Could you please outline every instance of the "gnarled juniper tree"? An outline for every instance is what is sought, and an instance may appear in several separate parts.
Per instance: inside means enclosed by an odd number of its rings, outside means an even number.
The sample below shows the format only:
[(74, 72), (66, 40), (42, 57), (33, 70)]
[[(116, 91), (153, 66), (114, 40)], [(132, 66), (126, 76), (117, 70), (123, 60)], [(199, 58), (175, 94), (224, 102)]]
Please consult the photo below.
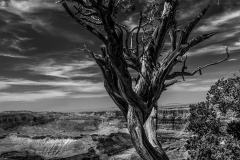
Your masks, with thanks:
[[(104, 85), (108, 93), (112, 99), (121, 110), (127, 121), (129, 132), (131, 136), (133, 145), (140, 156), (145, 160), (167, 160), (168, 158), (157, 139), (156, 132), (156, 120), (154, 120), (157, 115), (157, 102), (163, 92), (170, 86), (178, 82), (177, 77), (192, 76), (198, 72), (201, 74), (202, 69), (222, 62), (228, 58), (228, 52), (226, 47), (227, 57), (223, 60), (196, 68), (192, 73), (186, 72), (186, 58), (183, 62), (182, 58), (190, 48), (214, 35), (216, 32), (201, 35), (193, 39), (189, 40), (189, 36), (191, 32), (207, 11), (208, 7), (204, 9), (197, 17), (190, 22), (179, 32), (175, 18), (176, 12), (179, 5), (178, 0), (165, 0), (163, 10), (160, 12), (160, 3), (153, 2), (149, 4), (150, 9), (143, 13), (140, 11), (138, 25), (130, 30), (116, 19), (119, 11), (131, 12), (135, 9), (134, 2), (129, 0), (61, 0), (60, 2), (65, 9), (69, 16), (102, 41), (105, 46), (101, 48), (102, 54), (96, 54), (85, 47), (83, 50), (85, 50), (92, 54), (93, 57), (101, 69), (104, 79)], [(166, 57), (159, 61), (159, 57), (163, 55), (163, 48), (165, 45), (165, 41), (169, 36), (171, 47)], [(179, 63), (184, 63), (180, 72), (172, 72), (173, 67)], [(132, 77), (129, 69), (134, 70), (138, 76)]]

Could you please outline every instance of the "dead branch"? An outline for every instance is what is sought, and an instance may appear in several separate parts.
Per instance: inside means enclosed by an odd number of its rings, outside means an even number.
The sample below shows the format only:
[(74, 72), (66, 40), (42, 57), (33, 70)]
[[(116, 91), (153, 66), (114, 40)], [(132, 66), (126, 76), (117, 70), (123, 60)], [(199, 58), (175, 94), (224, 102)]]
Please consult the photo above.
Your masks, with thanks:
[(139, 54), (139, 39), (138, 41), (139, 37), (139, 33), (141, 26), (143, 18), (142, 13), (141, 11), (140, 13), (139, 26), (138, 27), (136, 35), (136, 56), (140, 55)]
[(207, 7), (203, 9), (201, 13), (187, 25), (184, 28), (181, 33), (180, 40), (178, 46), (179, 44), (178, 48), (179, 47), (181, 46), (179, 45), (186, 44), (188, 40), (188, 38), (190, 34), (199, 21), (200, 21), (205, 14), (208, 9), (210, 5), (207, 6)]
[(216, 32), (213, 32), (206, 34), (199, 36), (198, 36), (195, 38), (187, 42), (187, 44), (183, 46), (180, 50), (180, 54), (179, 52), (178, 56), (183, 56), (190, 48), (203, 41), (211, 37), (216, 34)]
[[(184, 66), (182, 69), (182, 72), (175, 72), (167, 76), (166, 79), (167, 80), (173, 79), (179, 76), (192, 76), (196, 74), (198, 71), (201, 76), (202, 74), (202, 69), (207, 68), (207, 67), (221, 63), (227, 60), (229, 57), (228, 47), (225, 47), (226, 53), (227, 54), (226, 58), (225, 58), (222, 60), (208, 64), (207, 64), (203, 66), (201, 66), (195, 69), (192, 73), (186, 72), (185, 71), (186, 67), (185, 69), (186, 66), (185, 65), (184, 63), (185, 68)], [(186, 59), (185, 60), (186, 62)]]
[(77, 22), (85, 28), (90, 32), (100, 39), (101, 40), (106, 44), (107, 44), (107, 39), (99, 32), (91, 26), (87, 24), (83, 21), (77, 17), (75, 15), (70, 9), (65, 1), (64, 2), (63, 0), (62, 5), (65, 9), (68, 14)]
[(85, 51), (91, 54), (93, 58), (94, 58), (96, 62), (103, 66), (105, 65), (105, 61), (104, 58), (101, 57), (103, 56), (96, 54), (87, 48), (85, 44), (84, 47), (85, 48), (77, 48), (77, 50)]
[[(187, 56), (186, 56), (185, 60), (184, 60), (182, 69), (182, 73), (184, 73), (187, 68), (186, 64)], [(182, 75), (183, 81), (185, 81), (184, 75)]]

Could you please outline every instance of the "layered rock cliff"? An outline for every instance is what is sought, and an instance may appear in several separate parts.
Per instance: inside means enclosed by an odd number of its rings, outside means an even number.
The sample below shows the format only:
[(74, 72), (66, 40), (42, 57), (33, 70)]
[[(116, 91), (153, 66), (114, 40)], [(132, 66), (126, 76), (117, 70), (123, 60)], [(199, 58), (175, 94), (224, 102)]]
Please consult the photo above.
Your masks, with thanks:
[[(132, 145), (125, 120), (120, 111), (91, 112), (73, 113), (43, 112), (31, 112), (25, 111), (11, 112), (0, 112), (0, 159), (47, 159), (58, 160), (62, 159), (74, 160), (93, 159), (105, 160), (110, 157), (113, 157), (119, 153), (133, 147)], [(187, 118), (189, 113), (188, 109), (161, 109), (158, 114), (159, 120), (158, 119), (159, 138), (166, 146), (167, 150), (171, 150), (172, 147), (168, 147), (170, 143), (174, 142), (180, 139), (182, 137), (176, 136), (176, 133), (182, 133), (187, 123)]]

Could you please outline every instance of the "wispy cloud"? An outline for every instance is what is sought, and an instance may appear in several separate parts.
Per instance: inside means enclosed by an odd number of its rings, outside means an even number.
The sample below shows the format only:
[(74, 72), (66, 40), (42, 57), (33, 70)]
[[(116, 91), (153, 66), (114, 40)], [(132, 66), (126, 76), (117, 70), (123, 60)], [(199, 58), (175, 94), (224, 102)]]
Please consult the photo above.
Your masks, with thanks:
[(236, 61), (240, 58), (232, 58), (227, 61)]
[(188, 90), (188, 91), (193, 92), (199, 92), (208, 91), (210, 88), (210, 86), (204, 86), (202, 87), (193, 87)]
[[(93, 41), (89, 40), (87, 40), (80, 35), (68, 30), (61, 29), (61, 27), (55, 26), (53, 26), (54, 21), (51, 16), (43, 16), (42, 11), (44, 9), (58, 10), (62, 10), (64, 8), (60, 5), (56, 5), (54, 0), (12, 0), (8, 1), (1, 1), (0, 6), (0, 10), (4, 10), (7, 13), (11, 13), (10, 15), (6, 15), (2, 16), (6, 24), (3, 28), (5, 29), (3, 30), (8, 30), (12, 28), (14, 26), (26, 26), (30, 25), (33, 30), (39, 33), (44, 33), (44, 31), (46, 31), (55, 36), (57, 36), (65, 38), (73, 42), (85, 42), (93, 44)], [(18, 15), (21, 19), (17, 21), (17, 23), (11, 20), (14, 18), (11, 14)], [(22, 51), (22, 47), (21, 49), (18, 44), (16, 46), (17, 40), (15, 40), (13, 45), (11, 46), (18, 50)], [(42, 14), (38, 14), (38, 12), (40, 13)]]
[(130, 29), (134, 28), (134, 27), (138, 26), (138, 21), (140, 16), (139, 13), (135, 13), (131, 14), (125, 21), (123, 21), (124, 26), (125, 25)]
[(1, 92), (0, 95), (0, 102), (17, 101), (34, 101), (43, 99), (56, 98), (60, 98), (66, 96), (67, 94), (68, 93), (56, 90), (49, 90), (45, 91), (41, 91), (31, 92), (20, 93), (22, 94), (16, 93), (7, 93)]
[[(82, 98), (99, 97), (103, 97), (108, 95), (105, 92), (104, 86), (102, 82), (93, 82), (85, 80), (66, 80), (44, 81), (35, 81), (23, 79), (12, 79), (1, 77), (0, 78), (1, 83), (0, 86), (0, 90), (3, 90), (0, 94), (0, 102), (11, 101), (33, 101), (41, 99), (56, 98), (60, 97), (71, 98)], [(20, 86), (17, 88), (18, 92), (8, 92), (8, 89), (14, 88), (16, 86)], [(29, 88), (27, 92), (23, 91), (24, 92), (19, 93), (20, 90), (21, 92), (21, 86), (27, 88), (25, 87)], [(44, 89), (36, 91), (33, 86), (40, 86)], [(52, 87), (56, 88), (55, 90), (51, 89)]]
[(133, 16), (129, 16), (128, 19), (123, 22), (124, 26), (125, 25), (130, 29), (131, 29), (137, 26), (137, 24), (134, 20)]
[(209, 19), (205, 20), (205, 24), (197, 28), (196, 31), (207, 32), (219, 29), (220, 26), (225, 24), (229, 24), (231, 22), (229, 21), (234, 21), (239, 22), (240, 14), (240, 10), (236, 10), (234, 11), (230, 11), (223, 13), (223, 14), (211, 17)]
[(32, 40), (30, 38), (20, 37), (14, 34), (13, 33), (13, 37), (11, 39), (10, 37), (8, 38), (2, 39), (0, 42), (0, 44), (16, 50), (20, 52), (24, 52), (32, 50), (33, 50), (37, 49), (33, 47), (29, 48), (25, 48), (21, 46), (21, 44), (27, 41)]
[[(31, 28), (40, 33), (43, 30), (48, 30), (52, 28), (51, 23), (47, 20), (48, 18), (47, 17), (43, 17), (39, 15), (37, 16), (33, 14), (37, 12), (40, 10), (45, 8), (49, 8), (51, 5), (52, 7), (51, 3), (43, 1), (42, 3), (40, 0), (11, 0), (9, 1), (2, 1), (0, 9), (1, 10), (5, 11), (4, 20), (5, 18), (6, 26), (3, 28), (6, 30), (13, 27), (13, 26), (28, 25), (32, 26), (33, 27)], [(17, 23), (11, 19), (16, 18), (16, 16), (18, 16)], [(10, 14), (5, 14), (8, 13)]]
[(214, 45), (208, 45), (210, 46), (206, 46), (202, 48), (194, 50), (188, 51), (187, 54), (188, 56), (199, 55), (210, 53), (213, 54), (219, 53), (218, 54), (225, 52), (225, 48), (224, 46)]
[(208, 91), (210, 88), (210, 86), (199, 86), (199, 84), (197, 83), (179, 83), (177, 84), (176, 84), (168, 88), (167, 92), (197, 92)]
[(24, 13), (31, 13), (36, 12), (42, 9), (54, 9), (61, 10), (62, 8), (61, 6), (57, 5), (54, 2), (56, 1), (52, 0), (12, 0), (8, 1), (6, 0), (2, 0), (0, 4), (2, 8), (4, 8), (8, 7), (11, 11), (19, 14)]
[(78, 92), (92, 92), (92, 93), (96, 92), (100, 92), (104, 91), (104, 86), (102, 82), (93, 82), (85, 80), (63, 80), (45, 81), (35, 81), (23, 79), (12, 79), (1, 77), (0, 78), (0, 79), (2, 87), (0, 87), (0, 88), (4, 89), (10, 87), (14, 85), (15, 86), (50, 86), (59, 87), (59, 89), (67, 91), (73, 93), (77, 91)]
[(8, 84), (0, 83), (0, 90), (3, 89), (5, 89), (9, 87), (9, 85)]
[[(225, 46), (215, 45), (208, 45), (210, 46), (206, 46), (202, 48), (189, 51), (187, 53), (188, 56), (198, 55), (209, 54), (224, 54), (226, 53), (225, 48)], [(240, 50), (240, 44), (239, 46), (235, 45), (229, 45), (228, 47), (230, 55), (232, 51), (236, 51)]]
[(203, 9), (204, 8), (209, 4), (209, 0), (204, 0), (206, 1), (200, 1), (196, 3), (191, 7), (188, 7), (184, 6), (184, 8), (180, 8), (179, 13), (177, 15), (177, 19), (180, 20), (191, 18), (196, 17)]
[(18, 67), (16, 68), (17, 70), (22, 69), (26, 69), (31, 70), (33, 74), (39, 74), (57, 77), (64, 78), (83, 77), (90, 77), (95, 76), (99, 73), (86, 73), (80, 70), (85, 69), (91, 67), (93, 67), (96, 63), (93, 61), (79, 61), (75, 60), (71, 62), (67, 63), (62, 63), (60, 64), (56, 63), (54, 59), (48, 59), (48, 60), (39, 64), (37, 64), (31, 65), (33, 64), (27, 65), (23, 65), (22, 67)]
[(0, 53), (0, 56), (8, 57), (15, 58), (28, 58), (28, 57), (16, 54), (12, 54)]
[(219, 80), (217, 79), (209, 79), (201, 81), (201, 83), (210, 83), (217, 82)]
[(240, 46), (240, 41), (238, 41), (233, 44), (236, 46)]

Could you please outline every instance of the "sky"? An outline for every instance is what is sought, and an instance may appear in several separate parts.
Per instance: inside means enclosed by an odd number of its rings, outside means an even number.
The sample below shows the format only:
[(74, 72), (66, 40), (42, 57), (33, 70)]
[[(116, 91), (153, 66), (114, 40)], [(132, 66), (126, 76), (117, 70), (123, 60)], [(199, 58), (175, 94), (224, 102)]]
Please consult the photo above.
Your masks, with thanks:
[[(89, 54), (83, 51), (77, 50), (85, 45), (94, 52), (100, 53), (100, 46), (104, 44), (69, 17), (60, 4), (55, 4), (56, 0), (0, 0), (0, 111), (13, 110), (52, 111), (96, 111), (118, 109), (106, 92), (103, 83), (103, 78), (97, 65)], [(210, 88), (218, 79), (233, 77), (233, 74), (239, 74), (240, 66), (240, 0), (235, 0), (191, 0), (180, 0), (180, 6), (176, 18), (180, 29), (196, 16), (205, 7), (210, 4), (210, 8), (204, 17), (195, 28), (190, 38), (213, 31), (218, 33), (209, 39), (197, 45), (188, 52), (187, 71), (191, 72), (197, 67), (225, 58), (225, 46), (229, 47), (230, 59), (218, 65), (212, 66), (203, 70), (203, 75), (197, 75), (190, 77), (186, 77), (186, 82), (179, 78), (182, 82), (176, 84), (163, 93), (158, 103), (160, 107), (176, 104), (183, 104), (196, 103), (205, 100), (206, 94)], [(145, 10), (147, 0), (140, 0), (136, 2), (136, 12), (124, 15), (120, 18), (122, 23), (126, 25), (130, 28), (136, 25), (140, 10)], [(178, 65), (174, 70), (178, 70), (182, 66)]]

